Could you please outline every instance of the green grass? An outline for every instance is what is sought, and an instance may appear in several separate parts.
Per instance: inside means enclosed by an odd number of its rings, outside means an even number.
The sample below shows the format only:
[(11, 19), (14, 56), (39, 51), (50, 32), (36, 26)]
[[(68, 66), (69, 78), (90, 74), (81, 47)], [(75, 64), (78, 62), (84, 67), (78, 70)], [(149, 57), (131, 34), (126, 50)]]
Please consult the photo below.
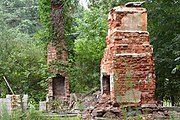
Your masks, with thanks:
[(170, 116), (170, 120), (180, 120), (180, 116), (176, 115), (172, 112), (168, 112)]
[[(9, 114), (9, 111), (8, 111), (6, 106), (5, 105), (1, 105), (0, 116), (0, 120), (80, 120), (83, 118), (80, 116), (70, 117), (66, 117), (58, 116), (58, 114), (55, 114), (51, 115), (51, 116), (46, 113), (43, 113), (37, 110), (32, 108), (27, 111), (26, 113), (22, 113), (20, 109), (15, 110), (10, 113), (12, 114)], [(177, 113), (176, 114), (173, 112), (169, 112), (170, 118), (169, 120), (180, 120), (180, 116), (176, 115)], [(142, 115), (139, 115), (135, 117), (139, 120), (142, 120), (147, 119), (146, 116)], [(124, 109), (124, 112), (123, 112), (126, 119), (129, 117), (127, 117), (127, 113)], [(157, 119), (160, 120), (162, 119)]]
[(0, 120), (10, 120), (11, 118), (11, 117), (8, 112), (7, 107), (5, 104), (1, 104), (0, 109)]
[(71, 117), (64, 117), (56, 116), (59, 114), (57, 114), (53, 116), (48, 116), (48, 115), (37, 110), (33, 107), (29, 107), (31, 108), (25, 113), (21, 113), (23, 112), (19, 109), (13, 110), (10, 115), (10, 112), (8, 110), (6, 105), (4, 104), (3, 103), (0, 107), (0, 120), (81, 120), (81, 116)]
[(172, 105), (171, 101), (163, 101), (163, 106), (170, 107), (172, 107)]
[(77, 116), (78, 117), (62, 117), (55, 116), (51, 117), (48, 117), (44, 120), (81, 120), (81, 117)]

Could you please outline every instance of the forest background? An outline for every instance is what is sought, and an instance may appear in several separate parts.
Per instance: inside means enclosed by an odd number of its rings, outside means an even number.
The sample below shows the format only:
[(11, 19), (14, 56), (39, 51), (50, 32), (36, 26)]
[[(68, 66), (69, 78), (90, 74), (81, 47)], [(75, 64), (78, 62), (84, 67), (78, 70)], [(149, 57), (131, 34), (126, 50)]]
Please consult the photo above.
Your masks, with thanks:
[[(45, 100), (47, 92), (47, 82), (48, 78), (53, 76), (53, 74), (49, 72), (47, 62), (47, 45), (51, 40), (53, 35), (51, 23), (51, 0), (0, 0), (0, 97), (5, 97), (6, 94), (11, 94), (3, 78), (5, 77), (16, 94), (29, 94), (31, 102), (36, 104), (41, 100)], [(88, 0), (88, 8), (85, 8), (79, 4), (79, 0), (60, 0), (63, 6), (63, 10), (65, 33), (65, 39), (68, 46), (67, 51), (69, 55), (68, 65), (65, 66), (69, 73), (70, 83), (70, 92), (83, 93), (100, 86), (100, 64), (105, 46), (105, 38), (107, 34), (107, 19), (108, 11), (112, 8), (119, 5), (123, 5), (129, 1), (137, 1), (135, 0)], [(150, 39), (154, 49), (156, 81), (156, 95), (159, 100), (170, 100), (173, 105), (179, 105), (180, 99), (180, 22), (180, 0), (146, 0), (146, 3), (142, 6), (148, 9), (148, 30), (150, 34)]]

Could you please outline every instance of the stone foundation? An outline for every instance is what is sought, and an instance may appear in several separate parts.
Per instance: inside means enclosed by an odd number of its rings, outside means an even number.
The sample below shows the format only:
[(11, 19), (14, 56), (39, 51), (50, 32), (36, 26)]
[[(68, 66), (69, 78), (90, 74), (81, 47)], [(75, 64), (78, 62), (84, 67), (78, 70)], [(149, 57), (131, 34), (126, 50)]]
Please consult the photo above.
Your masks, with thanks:
[(20, 95), (6, 95), (6, 98), (0, 98), (0, 115), (3, 109), (4, 111), (4, 106), (7, 110), (7, 112), (11, 113), (11, 111), (19, 109), (22, 110), (23, 107), (23, 111), (26, 111), (28, 107), (28, 95), (23, 95), (22, 102), (21, 104), (21, 100)]

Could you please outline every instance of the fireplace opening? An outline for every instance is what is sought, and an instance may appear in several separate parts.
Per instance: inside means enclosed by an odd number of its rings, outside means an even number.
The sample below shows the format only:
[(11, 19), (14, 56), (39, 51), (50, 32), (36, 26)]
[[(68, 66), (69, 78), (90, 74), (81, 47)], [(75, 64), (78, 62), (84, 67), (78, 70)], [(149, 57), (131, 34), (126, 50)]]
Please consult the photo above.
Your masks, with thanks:
[(63, 75), (57, 74), (56, 77), (53, 78), (53, 98), (55, 99), (59, 99), (64, 96), (65, 96), (65, 77), (61, 76)]
[(103, 87), (103, 94), (111, 95), (110, 94), (110, 75), (103, 75), (102, 81)]

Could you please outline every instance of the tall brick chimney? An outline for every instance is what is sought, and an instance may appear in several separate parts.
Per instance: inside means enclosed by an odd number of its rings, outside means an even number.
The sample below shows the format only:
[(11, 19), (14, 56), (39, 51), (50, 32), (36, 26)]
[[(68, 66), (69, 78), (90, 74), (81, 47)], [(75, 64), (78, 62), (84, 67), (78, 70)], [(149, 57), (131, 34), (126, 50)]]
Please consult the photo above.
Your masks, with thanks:
[(145, 106), (153, 104), (156, 104), (155, 97), (155, 80), (154, 65), (153, 50), (152, 46), (149, 41), (149, 34), (147, 31), (147, 13), (146, 9), (138, 6), (126, 5), (130, 7), (123, 6), (119, 6), (112, 9), (109, 14), (108, 19), (108, 34), (106, 38), (106, 47), (104, 51), (104, 56), (101, 62), (101, 94), (105, 94), (110, 96), (112, 101), (118, 102), (122, 105), (130, 106), (136, 104), (136, 105)]
[(56, 1), (58, 0), (51, 0), (51, 11), (52, 27), (53, 31), (55, 34), (52, 39), (50, 43), (48, 44), (47, 49), (48, 53), (47, 57), (47, 61), (51, 72), (56, 76), (54, 77), (50, 78), (48, 82), (48, 96), (50, 100), (55, 100), (66, 101), (69, 97), (69, 83), (68, 74), (66, 70), (58, 68), (54, 68), (58, 66), (56, 66), (52, 65), (53, 61), (54, 63), (55, 61), (63, 64), (67, 64), (68, 62), (68, 54), (66, 50), (67, 47), (64, 38), (64, 20), (63, 9), (63, 5), (62, 0)]

